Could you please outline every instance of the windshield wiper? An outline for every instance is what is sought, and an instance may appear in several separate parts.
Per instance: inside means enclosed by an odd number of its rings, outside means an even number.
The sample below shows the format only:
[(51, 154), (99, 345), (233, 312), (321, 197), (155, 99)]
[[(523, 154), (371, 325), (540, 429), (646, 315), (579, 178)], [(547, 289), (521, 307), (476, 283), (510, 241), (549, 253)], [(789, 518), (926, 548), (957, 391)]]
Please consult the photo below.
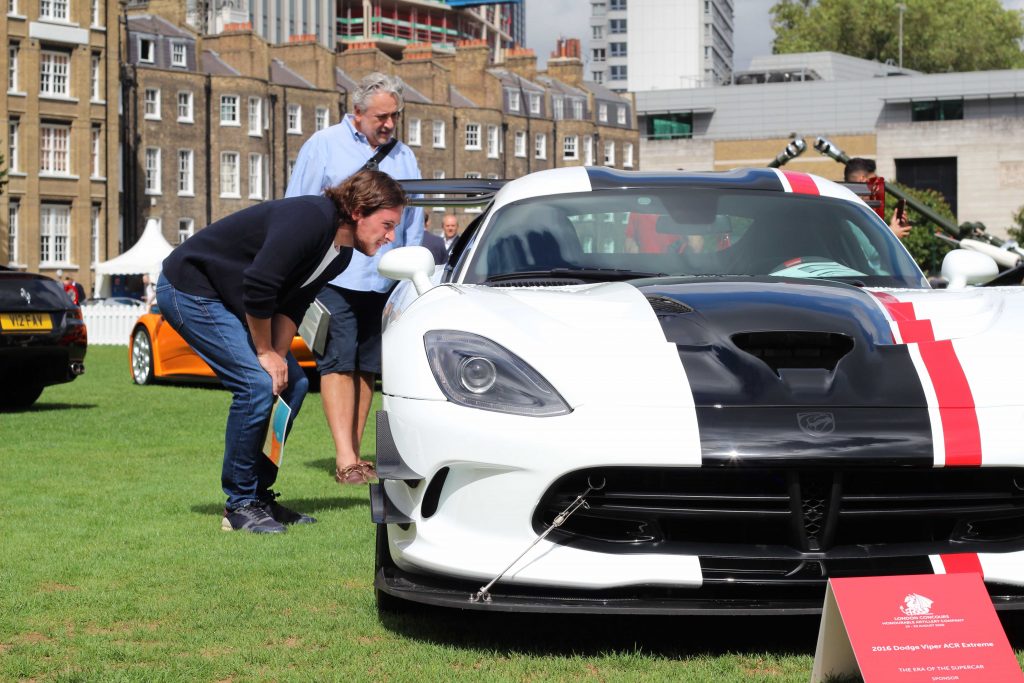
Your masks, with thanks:
[(513, 280), (553, 278), (595, 280), (600, 281), (613, 281), (666, 276), (666, 273), (653, 273), (612, 268), (570, 267), (560, 267), (548, 270), (528, 271), (501, 274), (488, 277), (484, 283)]

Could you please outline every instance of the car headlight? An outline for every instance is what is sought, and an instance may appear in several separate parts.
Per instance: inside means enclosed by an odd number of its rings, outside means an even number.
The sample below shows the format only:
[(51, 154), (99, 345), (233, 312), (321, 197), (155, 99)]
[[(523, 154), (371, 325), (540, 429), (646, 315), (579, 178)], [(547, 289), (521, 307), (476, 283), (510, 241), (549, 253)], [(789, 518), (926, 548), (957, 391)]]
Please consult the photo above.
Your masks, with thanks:
[(570, 407), (546, 379), (519, 357), (500, 345), (481, 336), (465, 332), (448, 330), (434, 330), (424, 334), (424, 344), (429, 364), (438, 385), (449, 400), (460, 405), (503, 413), (539, 417), (564, 415), (571, 412)]

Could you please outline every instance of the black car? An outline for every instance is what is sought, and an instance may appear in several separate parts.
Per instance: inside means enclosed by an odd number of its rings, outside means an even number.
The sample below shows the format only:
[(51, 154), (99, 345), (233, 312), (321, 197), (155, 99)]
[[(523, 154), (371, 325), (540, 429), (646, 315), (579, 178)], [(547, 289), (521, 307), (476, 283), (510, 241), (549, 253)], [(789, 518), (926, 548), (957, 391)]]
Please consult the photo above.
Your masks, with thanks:
[(80, 308), (73, 303), (58, 282), (44, 275), (4, 270), (0, 274), (0, 409), (5, 410), (26, 408), (36, 401), (45, 387), (71, 381), (84, 372), (84, 359), (87, 347), (87, 333)]

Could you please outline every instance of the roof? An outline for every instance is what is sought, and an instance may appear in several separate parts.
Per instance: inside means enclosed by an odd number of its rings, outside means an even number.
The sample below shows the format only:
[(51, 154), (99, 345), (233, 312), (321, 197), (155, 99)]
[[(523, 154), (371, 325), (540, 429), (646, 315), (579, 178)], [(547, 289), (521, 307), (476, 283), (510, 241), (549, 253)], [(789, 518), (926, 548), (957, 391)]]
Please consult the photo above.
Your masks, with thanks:
[(149, 274), (154, 276), (161, 271), (163, 261), (171, 252), (173, 248), (164, 237), (161, 231), (160, 221), (150, 217), (147, 222), (143, 233), (137, 242), (125, 252), (109, 260), (96, 264), (95, 271), (100, 274)]
[(754, 57), (748, 69), (736, 72), (736, 75), (752, 73), (777, 72), (781, 71), (796, 72), (803, 70), (814, 73), (822, 80), (832, 81), (841, 80), (854, 80), (899, 74), (916, 75), (920, 73), (909, 69), (901, 69), (896, 65), (877, 62), (830, 51), (765, 55)]
[(620, 102), (632, 105), (631, 101), (626, 97), (609, 89), (602, 85), (592, 82), (586, 81), (581, 84), (585, 89), (591, 92), (596, 98), (616, 102)]
[(236, 76), (241, 75), (239, 71), (235, 69), (221, 59), (218, 53), (211, 50), (203, 50), (201, 57), (202, 70), (206, 73), (213, 75), (228, 76)]
[(520, 86), (525, 91), (544, 93), (543, 87), (513, 72), (500, 68), (488, 69), (488, 72), (498, 78), (503, 86), (518, 89)]
[(565, 83), (557, 79), (544, 75), (538, 75), (537, 80), (550, 89), (555, 91), (560, 94), (585, 98), (586, 92)]
[(459, 108), (465, 108), (469, 107), (474, 108), (478, 106), (459, 92), (453, 85), (449, 85), (449, 101), (452, 107)]
[(270, 66), (270, 80), (275, 84), (292, 87), (306, 88), (313, 89), (315, 86), (285, 65), (280, 59), (272, 58)]
[(127, 18), (127, 26), (129, 31), (139, 33), (148, 33), (156, 35), (178, 38), (184, 38), (195, 40), (196, 36), (192, 33), (181, 28), (173, 24), (162, 17), (154, 15), (134, 15)]
[(404, 81), (403, 98), (404, 102), (411, 102), (428, 104), (432, 104), (432, 101), (415, 88), (408, 83)]

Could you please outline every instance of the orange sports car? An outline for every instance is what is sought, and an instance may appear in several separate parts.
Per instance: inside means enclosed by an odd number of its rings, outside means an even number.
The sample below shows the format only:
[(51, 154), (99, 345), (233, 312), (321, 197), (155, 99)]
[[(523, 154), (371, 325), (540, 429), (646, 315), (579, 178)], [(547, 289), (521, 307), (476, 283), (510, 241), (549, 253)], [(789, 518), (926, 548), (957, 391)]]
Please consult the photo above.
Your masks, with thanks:
[[(131, 333), (129, 348), (129, 362), (132, 379), (137, 384), (143, 385), (159, 380), (203, 381), (218, 380), (211, 369), (165, 320), (159, 312), (152, 312), (141, 315)], [(315, 372), (315, 361), (311, 352), (300, 336), (296, 335), (292, 342), (291, 351), (299, 363), (308, 374)]]

